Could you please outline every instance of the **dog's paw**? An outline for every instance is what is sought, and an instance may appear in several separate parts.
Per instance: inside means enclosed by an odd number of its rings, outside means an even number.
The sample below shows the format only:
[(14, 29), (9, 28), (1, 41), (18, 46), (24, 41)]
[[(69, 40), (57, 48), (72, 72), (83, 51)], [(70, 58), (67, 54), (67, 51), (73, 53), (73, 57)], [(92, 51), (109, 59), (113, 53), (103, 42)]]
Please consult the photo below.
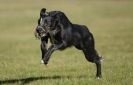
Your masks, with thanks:
[(43, 64), (44, 64), (44, 61), (42, 59), (40, 63)]
[(41, 60), (41, 64), (43, 64), (47, 65), (49, 63), (43, 60)]
[(101, 77), (97, 77), (95, 78), (99, 80), (100, 78)]
[(96, 75), (96, 79), (98, 79), (98, 80), (102, 78), (102, 75), (98, 75), (97, 77)]

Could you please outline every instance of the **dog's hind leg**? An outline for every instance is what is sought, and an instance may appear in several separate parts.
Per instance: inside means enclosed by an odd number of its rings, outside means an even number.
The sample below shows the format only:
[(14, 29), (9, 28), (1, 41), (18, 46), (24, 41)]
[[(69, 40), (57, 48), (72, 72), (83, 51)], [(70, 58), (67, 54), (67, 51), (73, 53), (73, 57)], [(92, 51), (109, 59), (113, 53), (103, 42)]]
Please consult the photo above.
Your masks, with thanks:
[(95, 49), (95, 45), (93, 36), (90, 32), (90, 36), (89, 37), (85, 39), (85, 41), (83, 45), (84, 46), (83, 51), (83, 52), (85, 56), (85, 57), (88, 61), (96, 64), (96, 70), (97, 68), (96, 76), (97, 78), (101, 78), (102, 77), (101, 70), (101, 57), (100, 57)]
[(89, 49), (84, 49), (83, 52), (85, 56), (85, 57), (88, 61), (96, 64), (96, 70), (97, 68), (96, 76), (98, 79), (102, 77), (101, 70), (101, 56), (100, 58), (96, 52)]

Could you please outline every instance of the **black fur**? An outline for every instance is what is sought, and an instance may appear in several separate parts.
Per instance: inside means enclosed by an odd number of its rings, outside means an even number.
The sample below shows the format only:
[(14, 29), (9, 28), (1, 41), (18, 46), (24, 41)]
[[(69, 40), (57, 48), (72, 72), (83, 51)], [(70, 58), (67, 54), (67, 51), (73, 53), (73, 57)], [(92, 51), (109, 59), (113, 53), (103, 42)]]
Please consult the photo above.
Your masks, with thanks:
[[(47, 16), (46, 16), (44, 11), (41, 13), (39, 14), (45, 14), (42, 16), (40, 15), (40, 16), (43, 20), (44, 23), (40, 26), (47, 31), (45, 36), (41, 38), (42, 43), (41, 46), (42, 54), (42, 58), (45, 64), (47, 64), (49, 60), (52, 53), (56, 50), (63, 50), (68, 47), (74, 46), (78, 49), (83, 51), (84, 54), (86, 59), (91, 62), (96, 64), (97, 70), (96, 76), (99, 77), (101, 77), (101, 56), (100, 58), (95, 48), (95, 44), (94, 39), (92, 34), (88, 29), (87, 27), (83, 25), (73, 24), (72, 24), (63, 12), (57, 11), (53, 11), (49, 12)], [(48, 38), (50, 38), (52, 42), (53, 41), (51, 46), (47, 49), (46, 48), (46, 44), (48, 40)]]

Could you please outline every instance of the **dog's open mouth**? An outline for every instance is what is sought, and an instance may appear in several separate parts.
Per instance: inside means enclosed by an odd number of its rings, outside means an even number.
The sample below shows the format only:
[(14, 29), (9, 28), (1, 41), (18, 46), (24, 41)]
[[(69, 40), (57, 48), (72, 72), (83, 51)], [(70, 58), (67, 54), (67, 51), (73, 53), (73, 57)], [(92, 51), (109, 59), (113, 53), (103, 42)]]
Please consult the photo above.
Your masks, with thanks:
[(34, 32), (36, 38), (40, 39), (41, 38), (46, 36), (47, 35), (46, 32), (42, 31), (40, 32), (36, 32), (35, 30), (35, 34)]
[(40, 37), (42, 37), (46, 36), (46, 33), (42, 32), (44, 33), (40, 33)]

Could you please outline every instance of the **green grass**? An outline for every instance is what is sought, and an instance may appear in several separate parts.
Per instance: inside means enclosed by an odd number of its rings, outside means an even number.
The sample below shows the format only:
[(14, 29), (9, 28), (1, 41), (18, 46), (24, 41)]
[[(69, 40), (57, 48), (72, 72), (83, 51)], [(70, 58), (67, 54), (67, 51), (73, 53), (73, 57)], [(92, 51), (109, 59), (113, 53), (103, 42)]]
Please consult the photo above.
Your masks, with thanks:
[[(133, 63), (132, 65), (133, 59), (133, 1), (129, 0), (39, 0), (41, 1), (35, 0), (0, 0), (0, 85), (133, 85)], [(89, 27), (89, 28), (94, 35), (96, 43), (96, 48), (101, 55), (104, 56), (104, 61), (102, 65), (103, 78), (99, 80), (95, 79), (95, 65), (87, 61), (84, 57), (82, 52), (72, 47), (65, 50), (61, 52), (59, 51), (54, 52), (49, 62), (48, 66), (40, 64), (41, 55), (39, 46), (40, 42), (34, 36), (34, 30), (37, 24), (40, 9), (44, 7), (49, 11), (54, 10), (60, 10), (64, 12), (73, 23), (83, 24)]]

